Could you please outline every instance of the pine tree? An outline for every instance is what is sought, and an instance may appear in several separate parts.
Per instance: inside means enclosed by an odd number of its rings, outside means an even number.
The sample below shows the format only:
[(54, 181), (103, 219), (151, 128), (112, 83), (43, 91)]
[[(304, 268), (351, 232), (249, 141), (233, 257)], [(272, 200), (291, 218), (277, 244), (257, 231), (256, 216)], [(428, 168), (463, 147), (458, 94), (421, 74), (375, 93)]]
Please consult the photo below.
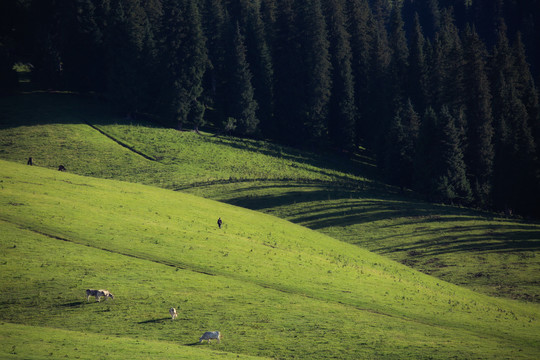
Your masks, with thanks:
[(342, 0), (327, 0), (326, 5), (330, 42), (330, 50), (332, 61), (332, 75), (333, 83), (329, 105), (328, 126), (329, 136), (335, 145), (342, 148), (353, 150), (355, 145), (356, 139), (355, 132), (356, 128), (355, 119), (355, 113), (354, 82), (352, 72), (352, 54), (350, 44), (350, 36), (346, 29), (346, 21)]
[(328, 35), (325, 20), (323, 16), (320, 0), (306, 0), (298, 4), (297, 12), (301, 31), (299, 39), (303, 52), (302, 67), (296, 70), (302, 73), (303, 96), (298, 104), (301, 110), (302, 128), (302, 133), (307, 141), (319, 140), (325, 136), (327, 131), (326, 120), (332, 85)]
[(386, 139), (387, 147), (385, 154), (384, 171), (389, 182), (401, 187), (401, 189), (412, 186), (413, 182), (413, 169), (416, 156), (416, 149), (419, 132), (419, 118), (412, 105), (409, 99), (407, 103), (399, 107), (394, 116), (390, 124)]
[(233, 74), (230, 86), (230, 97), (231, 109), (230, 116), (237, 120), (237, 131), (245, 136), (256, 132), (259, 121), (256, 114), (258, 105), (254, 97), (254, 90), (251, 83), (252, 77), (246, 58), (246, 48), (244, 42), (244, 38), (241, 33), (239, 24), (237, 23), (234, 41), (233, 64), (232, 72)]
[(386, 132), (389, 127), (389, 123), (395, 110), (394, 101), (394, 97), (392, 91), (390, 67), (391, 55), (391, 50), (388, 43), (388, 36), (383, 23), (380, 21), (375, 24), (377, 30), (374, 34), (372, 41), (372, 56), (370, 68), (372, 69), (369, 87), (371, 93), (370, 100), (366, 131), (369, 135), (368, 140), (368, 144), (374, 149), (380, 162), (385, 157), (384, 153), (386, 148), (386, 144), (384, 140)]
[(411, 43), (409, 55), (409, 66), (408, 92), (412, 100), (413, 104), (415, 104), (419, 112), (423, 112), (429, 100), (428, 87), (428, 70), (425, 52), (426, 44), (425, 40), (419, 20), (419, 16), (416, 12), (415, 14), (413, 30), (411, 36)]
[(465, 64), (464, 68), (466, 76), (465, 82), (466, 87), (468, 130), (468, 150), (465, 157), (471, 175), (470, 182), (473, 186), (475, 198), (481, 206), (489, 206), (491, 195), (494, 151), (492, 142), (493, 138), (493, 123), (490, 87), (486, 72), (486, 49), (474, 29), (467, 27), (464, 36), (464, 52)]
[(274, 115), (274, 71), (271, 53), (269, 46), (267, 42), (267, 38), (259, 7), (248, 2), (244, 2), (245, 11), (246, 17), (246, 33), (245, 40), (247, 51), (247, 61), (253, 74), (252, 81), (254, 89), (254, 97), (259, 106), (259, 110), (257, 115), (261, 122), (260, 127), (263, 132), (272, 129), (272, 123)]
[(520, 33), (517, 33), (513, 48), (514, 60), (515, 58), (514, 67), (516, 74), (516, 87), (517, 95), (522, 101), (526, 109), (528, 116), (528, 123), (531, 129), (537, 148), (537, 157), (540, 157), (540, 110), (538, 90), (535, 85), (526, 57), (525, 50)]
[(390, 74), (391, 94), (394, 103), (401, 102), (408, 96), (407, 90), (409, 63), (408, 64), (409, 52), (406, 36), (405, 35), (404, 24), (401, 13), (402, 9), (401, 5), (395, 4), (392, 9), (390, 17), (389, 30), (389, 44), (392, 54), (390, 64)]
[(374, 22), (370, 7), (367, 0), (352, 0), (346, 2), (347, 6), (348, 21), (348, 31), (351, 36), (351, 42), (352, 62), (351, 66), (354, 80), (355, 106), (357, 110), (355, 131), (356, 135), (355, 143), (359, 144), (362, 138), (369, 135), (368, 128), (368, 120), (371, 114), (372, 94), (371, 88), (372, 76), (373, 40)]
[(203, 89), (202, 82), (208, 63), (206, 48), (206, 40), (203, 34), (200, 15), (196, 0), (185, 0), (181, 3), (172, 1), (167, 4), (167, 21), (165, 30), (168, 35), (167, 43), (169, 48), (166, 59), (167, 70), (169, 70), (171, 91), (171, 109), (179, 130), (183, 125), (188, 119), (190, 111), (200, 109), (199, 103)]
[(459, 133), (454, 116), (450, 112), (447, 106), (443, 106), (439, 117), (440, 125), (442, 128), (440, 146), (441, 146), (440, 153), (442, 157), (440, 160), (442, 164), (441, 171), (438, 177), (438, 184), (437, 188), (439, 197), (442, 201), (454, 204), (468, 205), (472, 199), (472, 191), (466, 175), (467, 172)]
[(204, 79), (204, 99), (212, 109), (212, 112), (207, 112), (207, 116), (211, 118), (215, 124), (220, 123), (227, 118), (228, 107), (227, 100), (228, 88), (227, 84), (229, 76), (227, 62), (227, 54), (232, 47), (232, 35), (230, 32), (230, 20), (222, 0), (206, 0), (204, 9), (203, 24), (204, 32), (206, 39), (208, 57), (209, 63)]
[(458, 107), (464, 103), (464, 92), (465, 88), (464, 81), (464, 70), (463, 47), (451, 10), (445, 10), (442, 15), (440, 30), (437, 32), (433, 46), (430, 80), (432, 84), (431, 90), (433, 98), (430, 105), (439, 108), (445, 105), (453, 107)]

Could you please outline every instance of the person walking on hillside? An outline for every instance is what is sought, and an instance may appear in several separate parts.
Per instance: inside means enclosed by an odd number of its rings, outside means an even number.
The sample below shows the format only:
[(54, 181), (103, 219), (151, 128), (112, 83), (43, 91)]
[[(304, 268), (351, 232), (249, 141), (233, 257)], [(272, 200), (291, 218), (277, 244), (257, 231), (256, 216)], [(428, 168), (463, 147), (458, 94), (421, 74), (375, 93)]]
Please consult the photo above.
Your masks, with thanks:
[(220, 217), (219, 217), (217, 221), (218, 226), (221, 230), (222, 222), (222, 221)]

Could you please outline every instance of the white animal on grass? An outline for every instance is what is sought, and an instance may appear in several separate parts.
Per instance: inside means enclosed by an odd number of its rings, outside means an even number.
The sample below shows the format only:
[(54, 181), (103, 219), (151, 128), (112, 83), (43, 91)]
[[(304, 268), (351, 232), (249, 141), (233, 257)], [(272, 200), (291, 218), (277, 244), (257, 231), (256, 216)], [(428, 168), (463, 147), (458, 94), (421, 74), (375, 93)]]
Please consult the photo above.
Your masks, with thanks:
[(101, 297), (105, 297), (106, 299), (106, 301), (109, 297), (113, 299), (114, 299), (114, 295), (109, 292), (108, 290), (104, 290), (100, 289), (100, 290), (91, 289), (87, 289), (86, 291), (87, 301), (89, 301), (90, 296), (94, 296), (99, 303)]
[(209, 344), (211, 340), (216, 339), (220, 344), (220, 342), (223, 337), (219, 331), (208, 331), (210, 332), (206, 332), (199, 338), (200, 343), (202, 343), (202, 341), (207, 340)]
[(177, 316), (177, 312), (175, 308), (170, 308), (169, 312), (172, 318), (173, 321)]

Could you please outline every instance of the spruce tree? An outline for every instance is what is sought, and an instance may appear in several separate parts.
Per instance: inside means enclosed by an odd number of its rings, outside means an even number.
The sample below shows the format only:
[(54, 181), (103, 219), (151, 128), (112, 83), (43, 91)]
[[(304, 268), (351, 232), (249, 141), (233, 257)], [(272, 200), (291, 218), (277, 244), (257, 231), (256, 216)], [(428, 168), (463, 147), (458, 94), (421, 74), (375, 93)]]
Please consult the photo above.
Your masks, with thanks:
[(465, 157), (471, 176), (470, 180), (477, 202), (483, 206), (489, 206), (492, 187), (493, 161), (494, 156), (493, 143), (493, 123), (490, 86), (486, 72), (486, 51), (484, 45), (474, 30), (468, 27), (464, 35), (465, 81), (466, 87), (468, 130), (468, 150)]
[(351, 36), (351, 40), (352, 64), (351, 65), (354, 81), (355, 106), (357, 110), (356, 119), (355, 139), (356, 145), (360, 143), (362, 139), (369, 136), (368, 128), (368, 120), (371, 114), (372, 96), (371, 82), (372, 82), (372, 70), (374, 20), (367, 0), (352, 0), (346, 2), (347, 6), (348, 22), (348, 31)]
[(258, 129), (258, 125), (259, 121), (256, 114), (258, 108), (258, 104), (254, 98), (254, 90), (252, 84), (252, 75), (246, 59), (246, 48), (244, 42), (244, 37), (241, 32), (239, 23), (237, 23), (235, 32), (232, 65), (232, 76), (230, 86), (230, 93), (229, 100), (231, 104), (231, 111), (229, 115), (233, 118), (237, 120), (237, 131), (244, 135), (254, 134)]
[(455, 24), (453, 14), (451, 10), (445, 10), (442, 15), (440, 30), (436, 34), (433, 46), (430, 80), (432, 84), (431, 90), (433, 94), (433, 99), (431, 105), (439, 108), (446, 105), (453, 107), (458, 107), (464, 103), (464, 70), (463, 48), (458, 29)]
[(343, 7), (344, 3), (340, 0), (326, 0), (326, 6), (327, 18), (330, 42), (330, 50), (332, 62), (332, 86), (328, 118), (328, 129), (331, 140), (338, 147), (350, 150), (354, 150), (356, 139), (355, 132), (356, 128), (355, 119), (355, 114), (354, 81), (352, 71), (352, 55), (350, 43), (350, 36), (346, 29), (346, 20)]
[(331, 93), (331, 66), (327, 28), (323, 15), (320, 0), (306, 0), (299, 3), (297, 10), (300, 33), (299, 41), (302, 49), (301, 67), (297, 69), (302, 75), (302, 96), (299, 103), (302, 122), (302, 134), (307, 141), (318, 140), (326, 136), (327, 129), (326, 120), (328, 113), (328, 105)]
[(441, 173), (437, 175), (438, 182), (437, 187), (438, 197), (444, 202), (454, 204), (469, 205), (472, 199), (472, 191), (466, 175), (467, 171), (465, 162), (458, 128), (456, 126), (456, 122), (454, 117), (447, 106), (443, 106), (439, 116), (440, 125), (442, 128), (440, 145), (441, 163)]
[(165, 60), (170, 77), (171, 101), (171, 110), (177, 125), (178, 130), (182, 128), (192, 110), (200, 108), (198, 104), (203, 90), (202, 82), (208, 63), (205, 40), (202, 30), (201, 19), (196, 0), (185, 0), (181, 2), (171, 1), (167, 4), (167, 17), (168, 21), (165, 25), (165, 30), (168, 35), (167, 41), (168, 47), (167, 56)]
[(429, 97), (428, 90), (428, 70), (425, 52), (426, 44), (420, 23), (418, 14), (415, 13), (413, 30), (411, 36), (411, 43), (409, 55), (409, 76), (407, 89), (413, 103), (417, 108), (419, 112), (423, 112), (428, 102)]
[(534, 82), (526, 56), (524, 44), (523, 44), (520, 33), (517, 33), (513, 46), (514, 64), (514, 68), (517, 76), (516, 85), (517, 96), (521, 99), (526, 109), (528, 116), (528, 123), (531, 129), (537, 148), (537, 157), (540, 157), (540, 115), (539, 94)]
[(398, 107), (397, 102), (403, 102), (407, 95), (407, 89), (409, 65), (408, 61), (409, 55), (409, 51), (405, 34), (404, 23), (402, 17), (402, 9), (401, 5), (395, 4), (392, 9), (390, 17), (389, 30), (389, 44), (392, 54), (390, 64), (390, 89), (394, 104)]
[(262, 132), (269, 131), (273, 126), (272, 122), (274, 117), (274, 71), (271, 51), (267, 42), (267, 38), (260, 11), (260, 7), (245, 1), (243, 4), (245, 8), (244, 13), (246, 14), (245, 25), (246, 30), (245, 43), (247, 50), (246, 60), (250, 65), (250, 69), (253, 74), (252, 81), (254, 89), (254, 97), (259, 106), (257, 115), (261, 122), (260, 127)]
[(387, 149), (385, 152), (384, 171), (389, 182), (398, 186), (402, 189), (409, 188), (413, 185), (413, 173), (414, 163), (416, 156), (416, 149), (420, 125), (419, 118), (412, 105), (409, 99), (406, 103), (401, 105), (397, 110), (390, 124), (389, 130), (386, 136)]
[(389, 122), (392, 118), (395, 109), (391, 83), (392, 79), (390, 70), (391, 52), (388, 42), (388, 36), (383, 23), (380, 21), (375, 24), (376, 30), (372, 39), (372, 55), (370, 67), (372, 70), (369, 87), (371, 93), (370, 97), (369, 112), (367, 121), (366, 132), (369, 133), (368, 143), (375, 151), (379, 155), (376, 157), (380, 160), (384, 159), (384, 153), (386, 148), (386, 144), (384, 140), (386, 132), (389, 127)]
[(232, 36), (230, 33), (230, 20), (224, 5), (223, 0), (206, 0), (204, 4), (203, 28), (206, 39), (208, 60), (208, 67), (204, 79), (204, 92), (203, 97), (213, 111), (206, 113), (215, 123), (220, 123), (227, 118), (227, 100), (228, 88), (227, 84), (229, 76), (227, 64), (227, 54), (232, 46)]

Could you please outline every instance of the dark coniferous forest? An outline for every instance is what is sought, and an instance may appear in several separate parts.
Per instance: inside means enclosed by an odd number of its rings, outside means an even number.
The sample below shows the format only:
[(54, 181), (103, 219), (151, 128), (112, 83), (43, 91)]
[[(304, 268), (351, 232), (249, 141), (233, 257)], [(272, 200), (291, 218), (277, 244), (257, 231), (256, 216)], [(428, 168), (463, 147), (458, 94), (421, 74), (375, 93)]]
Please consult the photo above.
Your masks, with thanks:
[(32, 81), (42, 88), (100, 94), (120, 112), (134, 117), (150, 114), (179, 129), (211, 126), (215, 131), (242, 136), (270, 139), (292, 145), (331, 148), (354, 153), (360, 145), (373, 151), (385, 180), (399, 187), (418, 191), (431, 201), (540, 216), (540, 113), (538, 85), (540, 78), (540, 1), (536, 0), (66, 0), (2, 0), (0, 7), (0, 68), (2, 93), (16, 92), (17, 79), (12, 67), (17, 62), (32, 64)]

